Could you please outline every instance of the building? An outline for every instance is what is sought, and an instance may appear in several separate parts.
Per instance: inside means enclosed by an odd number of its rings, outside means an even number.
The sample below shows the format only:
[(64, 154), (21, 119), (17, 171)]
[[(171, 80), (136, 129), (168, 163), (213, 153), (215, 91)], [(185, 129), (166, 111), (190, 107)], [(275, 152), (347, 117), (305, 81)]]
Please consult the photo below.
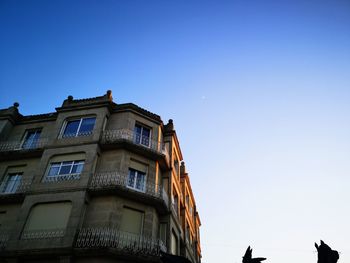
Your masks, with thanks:
[(201, 259), (199, 228), (201, 224), (192, 190), (172, 120), (165, 125), (159, 116), (139, 107), (133, 103), (119, 104), (113, 102), (111, 91), (102, 96), (79, 100), (69, 96), (55, 112), (37, 115), (24, 116), (19, 113), (19, 103), (0, 111), (0, 262), (60, 262), (64, 263), (73, 262), (160, 262), (160, 255), (164, 252), (185, 257), (194, 263), (199, 263)]

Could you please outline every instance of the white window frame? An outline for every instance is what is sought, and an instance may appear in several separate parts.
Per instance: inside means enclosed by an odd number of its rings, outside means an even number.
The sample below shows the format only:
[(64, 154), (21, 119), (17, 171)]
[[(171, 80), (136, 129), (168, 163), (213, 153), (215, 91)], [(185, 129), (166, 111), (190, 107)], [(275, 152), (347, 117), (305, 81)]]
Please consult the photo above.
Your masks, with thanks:
[[(68, 161), (55, 162), (51, 162), (48, 167), (46, 174), (44, 178), (44, 181), (52, 181), (51, 179), (60, 179), (60, 178), (69, 180), (72, 179), (79, 179), (82, 172), (78, 173), (72, 173), (73, 166), (76, 164), (82, 163), (83, 164), (83, 168), (84, 170), (85, 160), (66, 160)], [(69, 173), (65, 174), (59, 174), (62, 168), (62, 166), (67, 166), (62, 164), (65, 162), (72, 162)], [(53, 166), (58, 166), (59, 168), (58, 170), (58, 174), (49, 176), (49, 173), (51, 169)], [(53, 181), (58, 181), (59, 180), (55, 180)]]
[[(38, 147), (23, 148), (24, 145), (26, 141), (26, 138), (29, 132), (35, 132), (36, 135), (39, 131), (41, 136), (42, 129), (40, 128), (37, 129), (34, 129), (26, 130), (23, 138), (20, 145), (20, 149), (34, 149)], [(32, 140), (31, 145), (32, 147), (33, 142)], [(40, 136), (39, 137), (40, 139)]]
[[(138, 123), (135, 123), (134, 129), (133, 134), (134, 132), (134, 136), (136, 136), (135, 129), (136, 126), (142, 127), (141, 128), (140, 142), (137, 142), (135, 137), (134, 139), (134, 142), (139, 145), (143, 145), (142, 146), (150, 148), (151, 146), (152, 130), (152, 128), (146, 126), (137, 122)], [(142, 143), (143, 129), (148, 129), (149, 131), (149, 136), (148, 145)]]
[[(146, 192), (147, 174), (145, 172), (139, 171), (133, 168), (129, 168), (128, 173), (128, 175), (126, 181), (126, 185), (127, 187), (136, 191), (143, 192), (143, 193)], [(144, 175), (144, 182), (143, 189), (139, 189), (136, 187), (137, 181), (137, 177), (143, 175)], [(133, 186), (130, 186), (129, 184), (130, 170), (136, 171), (135, 172), (135, 176)]]
[[(7, 194), (16, 193), (19, 188), (20, 188), (23, 177), (23, 173), (22, 172), (19, 172), (15, 173), (8, 173), (5, 177), (1, 184), (1, 194)], [(10, 185), (10, 180), (12, 181), (14, 182), (12, 185), (10, 190), (7, 190), (7, 189)], [(13, 181), (11, 177), (14, 177)]]
[[(63, 126), (62, 127), (59, 138), (71, 138), (80, 137), (85, 135), (79, 135), (79, 132), (83, 119), (94, 118), (95, 118), (95, 123), (93, 128), (90, 133), (90, 134), (84, 136), (87, 136), (91, 135), (94, 129), (95, 129), (96, 121), (96, 116), (84, 116), (84, 117), (68, 119), (66, 119)], [(69, 122), (77, 121), (78, 120), (79, 120), (79, 124), (76, 132), (74, 136), (64, 136), (64, 133), (67, 126)]]

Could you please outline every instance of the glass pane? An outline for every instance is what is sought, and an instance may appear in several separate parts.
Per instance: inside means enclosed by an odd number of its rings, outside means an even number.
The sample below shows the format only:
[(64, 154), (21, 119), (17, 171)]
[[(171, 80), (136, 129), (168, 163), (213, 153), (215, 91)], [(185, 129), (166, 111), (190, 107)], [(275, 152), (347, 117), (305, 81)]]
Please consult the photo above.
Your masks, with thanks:
[(138, 144), (142, 143), (141, 142), (141, 136), (142, 130), (141, 126), (137, 125), (135, 125), (134, 132), (134, 142)]
[(144, 174), (140, 172), (138, 172), (136, 183), (136, 189), (143, 191), (145, 190), (145, 174)]
[(139, 125), (135, 125), (134, 132), (141, 135), (142, 127)]
[(3, 192), (6, 193), (15, 193), (19, 186), (21, 182), (21, 175), (17, 175), (17, 174), (15, 175), (9, 175)]
[(148, 137), (149, 139), (150, 135), (150, 129), (146, 128), (143, 127), (142, 135), (145, 137)]
[(37, 144), (37, 140), (39, 139), (41, 132), (42, 131), (28, 131), (25, 140), (22, 146), (22, 148), (27, 149), (36, 148)]
[(127, 186), (130, 187), (134, 188), (135, 180), (135, 173), (136, 171), (132, 169), (129, 169), (129, 173), (127, 182)]
[(41, 130), (37, 130), (36, 132), (35, 130), (34, 139), (34, 140), (38, 140), (41, 134)]
[(71, 161), (70, 164), (62, 164), (61, 168), (59, 172), (60, 175), (70, 174), (71, 169), (72, 165)]
[(64, 133), (62, 137), (72, 137), (76, 136), (77, 132), (80, 122), (80, 120), (73, 120), (75, 121), (70, 121), (68, 122), (64, 131)]
[(48, 176), (54, 176), (58, 175), (59, 169), (60, 166), (56, 164), (52, 164), (48, 173)]
[(94, 127), (95, 122), (95, 118), (85, 118), (84, 120), (83, 118), (79, 131), (79, 135), (87, 135), (91, 134), (92, 131)]
[(149, 146), (150, 138), (150, 130), (146, 128), (143, 127), (142, 134), (142, 139), (141, 144), (148, 146)]
[(72, 168), (71, 174), (72, 173), (73, 174), (80, 174), (82, 171), (83, 170), (84, 162), (75, 162)]

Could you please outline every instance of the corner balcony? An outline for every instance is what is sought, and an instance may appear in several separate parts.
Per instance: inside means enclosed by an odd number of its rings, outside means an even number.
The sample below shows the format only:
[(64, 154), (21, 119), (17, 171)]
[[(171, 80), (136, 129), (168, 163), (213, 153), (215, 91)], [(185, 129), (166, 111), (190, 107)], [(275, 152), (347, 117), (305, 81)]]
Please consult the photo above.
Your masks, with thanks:
[(25, 193), (29, 190), (33, 180), (32, 178), (30, 179), (19, 177), (15, 179), (11, 179), (3, 181), (0, 186), (0, 203), (3, 201), (10, 202), (14, 202), (23, 201)]
[(159, 161), (162, 167), (169, 168), (169, 151), (164, 143), (157, 141), (145, 136), (142, 136), (129, 129), (119, 129), (117, 130), (106, 130), (101, 134), (100, 144), (103, 149), (111, 149), (120, 147), (121, 148), (125, 148), (138, 154), (143, 155), (153, 160)]
[(86, 249), (87, 251), (105, 249), (110, 249), (113, 254), (118, 254), (118, 253), (126, 255), (143, 256), (160, 256), (161, 252), (166, 252), (166, 247), (160, 239), (157, 239), (140, 235), (120, 231), (114, 228), (101, 227), (99, 228), (84, 228), (80, 229), (78, 233), (76, 242), (75, 247), (79, 249)]
[(128, 175), (126, 172), (125, 174), (118, 172), (112, 171), (114, 172), (109, 172), (97, 173), (93, 176), (89, 185), (89, 188), (92, 194), (99, 194), (104, 195), (111, 194), (115, 194), (147, 204), (155, 206), (159, 212), (165, 213), (168, 209), (169, 199), (167, 193), (161, 185), (153, 184), (149, 182), (145, 182), (144, 184), (137, 187), (138, 188), (129, 186), (128, 181)]
[(43, 149), (48, 143), (48, 138), (42, 138), (28, 142), (23, 142), (22, 140), (10, 141), (1, 141), (0, 144), (0, 160), (8, 160), (20, 158), (27, 158), (41, 156)]

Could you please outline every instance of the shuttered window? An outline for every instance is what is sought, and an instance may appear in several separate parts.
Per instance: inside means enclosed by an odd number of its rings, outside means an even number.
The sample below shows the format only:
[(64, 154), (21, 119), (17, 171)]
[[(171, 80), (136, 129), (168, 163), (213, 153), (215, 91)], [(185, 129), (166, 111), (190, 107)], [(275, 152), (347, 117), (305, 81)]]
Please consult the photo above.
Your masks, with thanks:
[(123, 213), (120, 230), (126, 232), (139, 235), (142, 233), (143, 223), (144, 213), (140, 211), (124, 207), (123, 209)]
[(69, 218), (71, 211), (72, 206), (71, 202), (61, 202), (59, 203), (55, 203), (39, 204), (34, 206), (31, 210), (24, 229), (24, 232), (43, 231), (58, 230), (62, 230), (66, 228)]
[(177, 255), (178, 253), (178, 239), (175, 233), (172, 230), (171, 241), (171, 252), (173, 255)]

